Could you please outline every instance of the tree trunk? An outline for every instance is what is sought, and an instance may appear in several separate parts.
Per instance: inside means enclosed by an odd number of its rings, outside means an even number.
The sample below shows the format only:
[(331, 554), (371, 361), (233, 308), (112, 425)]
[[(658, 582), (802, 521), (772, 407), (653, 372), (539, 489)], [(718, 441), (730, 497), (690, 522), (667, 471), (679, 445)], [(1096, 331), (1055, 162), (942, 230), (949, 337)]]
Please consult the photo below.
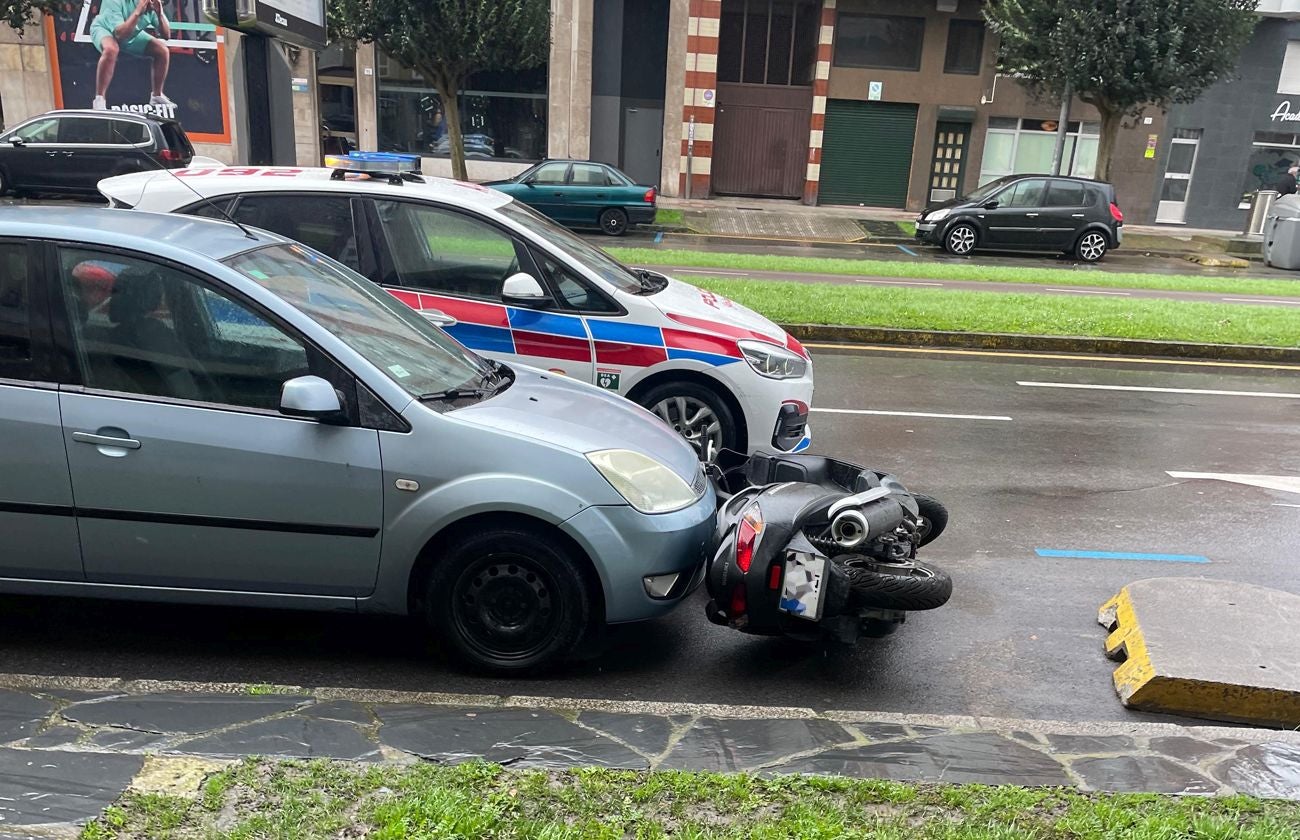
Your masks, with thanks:
[(438, 92), (443, 112), (449, 146), (453, 178), (464, 181), (468, 180), (458, 99), (458, 95), (461, 79), (451, 79), (438, 75), (426, 74), (426, 79)]
[(1105, 181), (1111, 181), (1112, 158), (1114, 153), (1116, 141), (1122, 118), (1122, 114), (1105, 102), (1094, 103), (1100, 114), (1100, 131), (1095, 178)]

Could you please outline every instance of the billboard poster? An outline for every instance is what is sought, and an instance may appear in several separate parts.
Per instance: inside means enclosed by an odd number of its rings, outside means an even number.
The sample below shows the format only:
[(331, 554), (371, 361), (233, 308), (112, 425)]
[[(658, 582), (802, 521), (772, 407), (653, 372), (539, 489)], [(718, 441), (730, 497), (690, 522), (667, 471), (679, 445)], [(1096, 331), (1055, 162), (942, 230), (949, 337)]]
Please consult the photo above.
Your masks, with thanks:
[(177, 119), (194, 142), (230, 143), (228, 91), (223, 30), (204, 20), (198, 0), (73, 0), (45, 19), (46, 32), (54, 85), (54, 99), (57, 108), (133, 111)]

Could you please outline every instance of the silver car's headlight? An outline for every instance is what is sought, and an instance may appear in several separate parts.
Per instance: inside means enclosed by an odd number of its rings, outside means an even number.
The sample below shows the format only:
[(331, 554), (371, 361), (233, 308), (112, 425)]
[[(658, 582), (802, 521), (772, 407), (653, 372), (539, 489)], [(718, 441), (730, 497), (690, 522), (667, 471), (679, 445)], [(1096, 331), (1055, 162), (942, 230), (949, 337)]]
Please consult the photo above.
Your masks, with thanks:
[(937, 222), (942, 220), (948, 216), (951, 212), (951, 208), (942, 208), (925, 214), (924, 221), (929, 222)]
[(586, 457), (607, 481), (638, 511), (649, 514), (666, 513), (689, 506), (700, 497), (687, 482), (663, 464), (643, 454), (631, 450), (611, 449), (587, 453)]
[(788, 349), (760, 341), (742, 340), (737, 343), (746, 361), (753, 370), (763, 376), (775, 379), (789, 379), (802, 377), (807, 371), (808, 363), (804, 357)]

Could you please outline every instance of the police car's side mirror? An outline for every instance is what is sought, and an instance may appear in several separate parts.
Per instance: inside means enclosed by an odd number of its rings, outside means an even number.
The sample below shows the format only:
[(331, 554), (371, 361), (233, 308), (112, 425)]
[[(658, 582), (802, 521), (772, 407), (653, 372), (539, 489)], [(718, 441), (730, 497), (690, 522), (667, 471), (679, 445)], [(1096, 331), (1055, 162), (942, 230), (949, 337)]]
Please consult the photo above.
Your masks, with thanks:
[(535, 307), (545, 304), (549, 299), (539, 282), (531, 275), (525, 272), (518, 272), (507, 278), (502, 286), (502, 300), (509, 304)]

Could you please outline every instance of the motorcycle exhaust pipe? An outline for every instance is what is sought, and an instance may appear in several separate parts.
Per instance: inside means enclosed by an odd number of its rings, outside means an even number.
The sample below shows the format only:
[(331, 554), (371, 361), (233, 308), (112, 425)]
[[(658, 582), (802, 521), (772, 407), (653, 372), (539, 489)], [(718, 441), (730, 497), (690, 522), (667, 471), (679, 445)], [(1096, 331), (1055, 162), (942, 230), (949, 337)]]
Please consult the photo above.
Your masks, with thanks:
[(899, 502), (893, 499), (878, 499), (858, 507), (841, 508), (833, 517), (831, 523), (831, 537), (842, 548), (853, 549), (894, 530), (904, 521), (904, 511)]

